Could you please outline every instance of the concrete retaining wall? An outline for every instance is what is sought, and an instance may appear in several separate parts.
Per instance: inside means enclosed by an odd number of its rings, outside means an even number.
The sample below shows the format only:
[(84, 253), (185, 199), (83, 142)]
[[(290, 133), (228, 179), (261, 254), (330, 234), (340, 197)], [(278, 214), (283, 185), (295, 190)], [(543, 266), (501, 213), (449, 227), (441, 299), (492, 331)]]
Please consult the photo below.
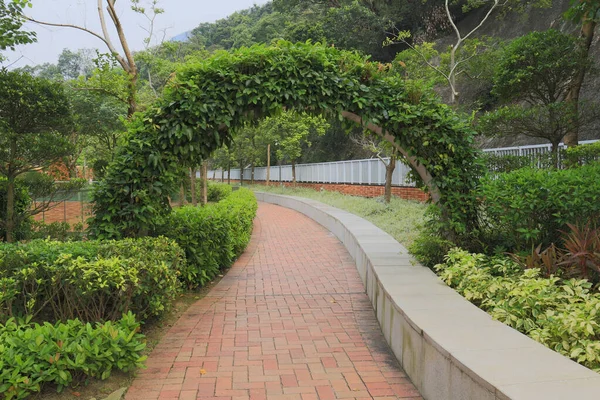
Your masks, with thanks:
[(336, 235), (353, 257), (368, 294), (372, 302), (385, 337), (402, 366), (426, 400), (474, 399), (575, 400), (600, 399), (600, 375), (549, 349), (507, 326), (491, 319), (489, 315), (470, 303), (440, 280), (433, 272), (417, 263), (400, 244), (389, 235), (366, 220), (347, 212), (313, 200), (263, 193), (255, 193), (258, 200), (297, 210), (319, 223)]

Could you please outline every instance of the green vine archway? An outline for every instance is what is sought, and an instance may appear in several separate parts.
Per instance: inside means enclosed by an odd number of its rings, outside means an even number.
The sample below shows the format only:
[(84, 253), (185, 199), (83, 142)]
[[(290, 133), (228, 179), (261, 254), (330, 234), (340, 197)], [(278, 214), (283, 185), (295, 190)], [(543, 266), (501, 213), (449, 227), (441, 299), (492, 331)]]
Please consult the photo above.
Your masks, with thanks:
[(109, 238), (144, 235), (151, 231), (155, 223), (170, 210), (168, 194), (172, 192), (178, 168), (198, 164), (220, 146), (231, 141), (233, 131), (247, 122), (279, 112), (284, 108), (334, 114), (363, 125), (392, 143), (405, 157), (431, 194), (432, 200), (440, 206), (454, 234), (468, 232), (475, 220), (475, 205), (473, 192), (478, 176), (476, 153), (472, 146), (474, 133), (466, 122), (447, 106), (441, 103), (434, 94), (389, 72), (387, 67), (369, 61), (358, 54), (320, 45), (282, 43), (244, 48), (232, 53), (220, 52), (204, 61), (188, 65), (177, 73), (162, 99), (155, 106), (140, 114), (131, 122), (125, 143), (119, 150), (94, 194), (94, 214), (89, 228), (94, 236)]

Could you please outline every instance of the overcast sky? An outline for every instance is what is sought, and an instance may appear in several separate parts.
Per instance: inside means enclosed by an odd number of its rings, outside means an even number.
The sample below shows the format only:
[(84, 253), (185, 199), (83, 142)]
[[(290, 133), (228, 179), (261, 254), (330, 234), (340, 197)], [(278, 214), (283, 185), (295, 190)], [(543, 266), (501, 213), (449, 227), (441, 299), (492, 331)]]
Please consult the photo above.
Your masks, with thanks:
[[(158, 36), (162, 37), (162, 32), (166, 29), (168, 39), (193, 29), (203, 22), (211, 22), (225, 17), (236, 11), (251, 7), (254, 4), (264, 4), (269, 0), (161, 0), (159, 6), (165, 9), (165, 13), (159, 16), (156, 21)], [(27, 23), (28, 28), (37, 31), (37, 43), (19, 47), (16, 52), (4, 52), (8, 59), (4, 65), (12, 63), (22, 57), (13, 67), (39, 64), (47, 62), (56, 63), (58, 56), (65, 47), (74, 50), (82, 48), (98, 48), (103, 52), (107, 52), (105, 45), (98, 39), (84, 32), (68, 28), (44, 27)], [(49, 22), (74, 24), (83, 26), (100, 33), (97, 10), (97, 0), (32, 0), (33, 8), (27, 10), (27, 14), (36, 19)], [(130, 11), (130, 0), (121, 0), (116, 2), (122, 22), (125, 28), (130, 46), (135, 50), (143, 49), (143, 39), (148, 35), (139, 25), (149, 25), (146, 19)], [(112, 40), (116, 47), (118, 39), (113, 32)], [(141, 0), (142, 4), (148, 4), (148, 0)]]

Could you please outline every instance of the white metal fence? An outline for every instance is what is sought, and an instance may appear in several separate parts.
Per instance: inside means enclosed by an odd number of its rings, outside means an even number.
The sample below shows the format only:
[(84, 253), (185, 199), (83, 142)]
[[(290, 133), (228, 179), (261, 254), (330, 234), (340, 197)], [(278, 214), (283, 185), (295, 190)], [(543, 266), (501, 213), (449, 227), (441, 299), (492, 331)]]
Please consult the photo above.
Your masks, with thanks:
[[(541, 144), (539, 145), (533, 145), (510, 147), (488, 149), (484, 149), (481, 151), (488, 153), (492, 153), (501, 156), (505, 155), (522, 156), (532, 156), (549, 153), (551, 150), (551, 144)], [(599, 141), (597, 140), (588, 140), (584, 141), (580, 141), (579, 144), (589, 144)], [(559, 144), (559, 149), (564, 150), (566, 147), (563, 142)]]
[[(380, 185), (385, 184), (385, 165), (378, 159), (365, 159), (345, 161), (296, 165), (296, 182), (327, 183), (334, 183)], [(270, 180), (274, 182), (292, 182), (292, 165), (283, 165), (281, 166), (271, 166), (270, 173)], [(402, 163), (398, 162), (392, 178), (393, 185), (400, 186), (415, 186), (408, 178), (410, 168)], [(256, 167), (254, 173), (254, 179), (258, 181), (266, 181), (266, 167)], [(227, 171), (215, 170), (209, 172), (209, 178), (221, 179), (222, 174), (227, 179)], [(231, 169), (231, 180), (240, 180), (240, 169)], [(251, 169), (244, 169), (244, 180), (251, 180)]]
[[(385, 185), (385, 165), (378, 158), (368, 159), (296, 165), (296, 178), (297, 182), (314, 183)], [(532, 156), (549, 153), (552, 145), (538, 145), (485, 149), (484, 152), (499, 155)], [(410, 168), (399, 161), (393, 174), (392, 185), (397, 186), (416, 186), (409, 179)], [(292, 182), (292, 165), (283, 165), (281, 166), (271, 166), (269, 179), (273, 182)], [(210, 170), (208, 177), (220, 181), (221, 177), (228, 180), (227, 171), (217, 170)], [(266, 181), (266, 167), (256, 167), (254, 173), (254, 179), (258, 181)], [(231, 169), (231, 180), (240, 180), (240, 169)], [(244, 180), (251, 180), (251, 171), (248, 167), (244, 172)], [(580, 141), (581, 144), (592, 143), (598, 140)], [(564, 144), (560, 143), (561, 148), (565, 148)]]

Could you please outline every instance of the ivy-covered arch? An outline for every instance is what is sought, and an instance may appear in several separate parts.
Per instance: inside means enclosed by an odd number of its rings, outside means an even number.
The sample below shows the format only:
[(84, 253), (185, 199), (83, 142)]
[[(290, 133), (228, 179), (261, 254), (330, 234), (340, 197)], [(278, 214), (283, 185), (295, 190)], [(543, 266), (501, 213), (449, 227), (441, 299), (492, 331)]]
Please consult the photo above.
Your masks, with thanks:
[(370, 62), (361, 55), (321, 45), (297, 44), (282, 41), (272, 46), (254, 46), (231, 53), (221, 52), (204, 61), (188, 65), (178, 72), (160, 102), (131, 121), (125, 143), (119, 150), (94, 195), (94, 215), (90, 225), (91, 233), (98, 237), (137, 236), (147, 234), (161, 217), (170, 211), (167, 195), (172, 192), (178, 167), (197, 165), (217, 148), (232, 139), (232, 132), (246, 122), (278, 112), (283, 108), (332, 113), (361, 124), (394, 144), (406, 158), (431, 194), (433, 201), (440, 205), (454, 232), (460, 234), (470, 230), (475, 214), (474, 189), (478, 175), (475, 151), (472, 146), (473, 133), (468, 124), (430, 92), (389, 72), (389, 67)]

